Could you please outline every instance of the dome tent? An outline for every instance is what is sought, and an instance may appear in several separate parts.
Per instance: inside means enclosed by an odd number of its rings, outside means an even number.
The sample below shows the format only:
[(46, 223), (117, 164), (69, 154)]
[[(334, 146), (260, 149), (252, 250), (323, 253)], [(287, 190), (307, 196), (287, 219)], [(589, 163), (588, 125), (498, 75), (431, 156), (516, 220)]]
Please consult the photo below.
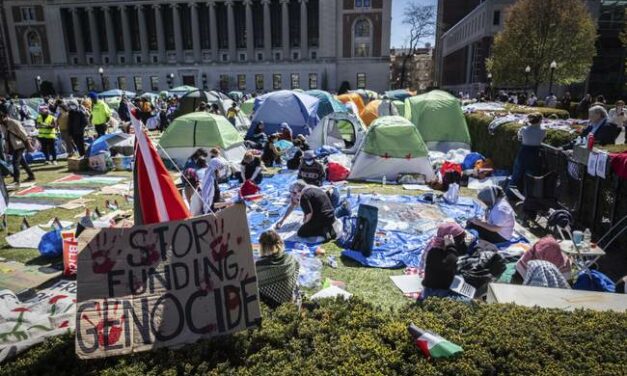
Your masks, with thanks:
[(390, 100), (380, 100), (376, 99), (368, 103), (360, 114), (360, 116), (365, 125), (368, 126), (376, 119), (383, 116), (390, 116), (399, 115), (397, 109)]
[[(294, 136), (300, 134), (309, 135), (312, 129), (318, 124), (319, 120), (317, 112), (319, 101), (317, 98), (306, 94), (287, 90), (282, 90), (267, 94), (256, 98), (254, 108), (253, 124), (263, 121), (265, 125), (265, 131), (268, 135), (279, 131), (281, 123), (286, 122), (292, 130)], [(254, 132), (255, 127), (250, 127), (248, 136)]]
[(226, 118), (206, 112), (194, 112), (175, 119), (166, 130), (159, 141), (160, 148), (159, 152), (162, 157), (167, 158), (166, 154), (173, 159), (177, 166), (182, 167), (190, 156), (199, 148), (209, 149), (213, 147), (219, 148), (227, 160), (234, 163), (239, 163), (245, 153), (245, 149), (242, 137)]
[(458, 99), (445, 91), (435, 90), (428, 93), (409, 98), (405, 100), (405, 117), (411, 121), (418, 129), (424, 141), (431, 150), (445, 152), (450, 150), (459, 148), (470, 149), (471, 141), (466, 121), (459, 103)]
[(211, 94), (201, 90), (196, 90), (185, 93), (179, 100), (179, 104), (175, 116), (177, 117), (185, 115), (194, 112), (201, 102), (208, 104), (213, 103), (218, 101), (219, 99)]
[(240, 108), (241, 112), (243, 112), (246, 116), (250, 116), (252, 114), (254, 106), (255, 98), (251, 98), (241, 103)]
[(400, 173), (415, 174), (423, 174), (427, 181), (433, 180), (435, 176), (428, 157), (428, 150), (420, 134), (414, 125), (404, 118), (399, 116), (386, 116), (375, 120), (369, 128), (355, 156), (349, 178), (351, 180), (379, 180), (384, 176), (391, 181), (395, 181)]
[(365, 106), (362, 96), (357, 93), (351, 92), (352, 93), (348, 93), (337, 96), (337, 99), (341, 102), (346, 105), (347, 103), (352, 102), (355, 104), (358, 110), (358, 114), (362, 112)]
[(324, 145), (332, 146), (346, 154), (355, 154), (366, 132), (365, 128), (357, 116), (350, 113), (333, 113), (323, 118), (318, 126), (313, 130), (311, 135), (307, 137), (308, 142), (310, 146), (314, 150)]
[(333, 113), (343, 112), (347, 112), (346, 107), (329, 93), (325, 91), (321, 90), (307, 90), (306, 94), (313, 96), (319, 99), (319, 103), (317, 113), (319, 118), (322, 119), (326, 116)]

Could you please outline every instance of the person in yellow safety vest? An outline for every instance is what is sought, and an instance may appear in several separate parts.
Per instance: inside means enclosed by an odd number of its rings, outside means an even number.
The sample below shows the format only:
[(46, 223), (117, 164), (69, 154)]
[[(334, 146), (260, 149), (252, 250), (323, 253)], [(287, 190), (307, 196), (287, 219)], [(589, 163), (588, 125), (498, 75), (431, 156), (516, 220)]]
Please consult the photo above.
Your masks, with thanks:
[(38, 107), (39, 114), (36, 120), (36, 125), (39, 131), (38, 138), (41, 145), (41, 149), (45, 157), (45, 164), (57, 164), (57, 156), (55, 142), (56, 144), (57, 132), (57, 125), (55, 117), (50, 114), (48, 105), (43, 104)]
[(108, 105), (102, 100), (98, 100), (96, 92), (90, 92), (89, 96), (92, 102), (91, 119), (92, 126), (94, 125), (99, 138), (100, 137), (106, 134), (108, 123), (110, 119), (111, 115), (111, 111)]

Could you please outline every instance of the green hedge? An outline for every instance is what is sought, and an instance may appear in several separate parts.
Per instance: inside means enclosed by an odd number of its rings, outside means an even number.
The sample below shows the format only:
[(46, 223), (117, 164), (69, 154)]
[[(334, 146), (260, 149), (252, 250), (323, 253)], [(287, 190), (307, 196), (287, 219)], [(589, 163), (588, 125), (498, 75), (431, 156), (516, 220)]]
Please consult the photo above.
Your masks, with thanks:
[[(472, 149), (491, 159), (496, 168), (511, 170), (520, 144), (516, 139), (517, 133), (521, 126), (513, 123), (508, 123), (498, 127), (494, 135), (490, 135), (488, 131), (488, 127), (493, 118), (483, 113), (466, 114), (466, 119), (471, 138), (472, 145)], [(545, 143), (554, 146), (561, 146), (567, 143), (575, 137), (567, 132), (558, 130), (548, 130)], [(545, 110), (561, 111), (563, 110), (547, 109)]]
[[(378, 309), (357, 299), (348, 302), (329, 301), (303, 308), (300, 313), (294, 306), (283, 306), (273, 313), (265, 310), (262, 328), (214, 340), (204, 341), (175, 350), (164, 349), (102, 360), (80, 361), (75, 357), (73, 337), (67, 336), (49, 340), (1, 367), (0, 375), (117, 375), (132, 376), (200, 374), (215, 375), (456, 375), (627, 375), (627, 315), (608, 312), (579, 311), (572, 313), (555, 310), (522, 308), (510, 305), (467, 305), (447, 300), (432, 299), (421, 305), (409, 305), (398, 312)], [(439, 334), (463, 347), (464, 353), (457, 358), (426, 361), (412, 343), (406, 329), (410, 322)]]

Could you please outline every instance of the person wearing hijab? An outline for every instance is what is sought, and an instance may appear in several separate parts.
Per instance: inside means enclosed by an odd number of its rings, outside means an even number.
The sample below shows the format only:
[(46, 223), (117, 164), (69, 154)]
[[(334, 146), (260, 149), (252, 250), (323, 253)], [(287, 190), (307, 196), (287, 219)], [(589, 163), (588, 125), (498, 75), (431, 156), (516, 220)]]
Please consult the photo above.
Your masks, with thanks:
[(539, 287), (555, 288), (570, 289), (570, 286), (558, 268), (552, 263), (548, 261), (535, 259), (537, 260), (531, 260), (528, 264), (528, 269), (524, 278), (523, 285)]
[(465, 254), (465, 242), (466, 234), (464, 229), (456, 223), (443, 223), (438, 226), (437, 233), (431, 240), (425, 251), (424, 272), (424, 277), (422, 284), (424, 288), (421, 294), (421, 300), (431, 297), (447, 297), (459, 300), (466, 300), (468, 299), (449, 289), (457, 272), (457, 260), (459, 255)]
[(203, 204), (203, 210), (204, 214), (215, 211), (215, 205), (220, 199), (220, 192), (218, 184), (219, 173), (224, 167), (222, 158), (214, 158), (209, 161), (207, 169), (202, 180), (201, 193)]
[(289, 123), (283, 122), (280, 126), (279, 140), (286, 140), (292, 142), (292, 131), (288, 124)]
[(487, 211), (486, 220), (481, 220), (476, 218), (468, 220), (467, 228), (477, 230), (479, 238), (495, 244), (509, 241), (513, 238), (515, 222), (515, 214), (513, 209), (507, 201), (503, 189), (497, 186), (488, 186), (479, 191), (477, 198), (487, 206)]
[(520, 278), (525, 279), (528, 272), (530, 262), (534, 260), (541, 260), (551, 262), (562, 274), (566, 280), (570, 278), (572, 266), (569, 258), (565, 256), (561, 249), (560, 244), (551, 236), (547, 236), (537, 241), (529, 250), (525, 252), (516, 264), (516, 271)]

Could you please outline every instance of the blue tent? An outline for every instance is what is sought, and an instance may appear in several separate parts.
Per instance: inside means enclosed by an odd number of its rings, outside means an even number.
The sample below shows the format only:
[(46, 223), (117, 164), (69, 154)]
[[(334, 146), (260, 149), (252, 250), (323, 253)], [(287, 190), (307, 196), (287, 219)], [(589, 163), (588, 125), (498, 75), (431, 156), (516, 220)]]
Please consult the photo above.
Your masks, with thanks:
[[(265, 127), (265, 132), (268, 134), (279, 132), (281, 123), (286, 122), (292, 130), (294, 136), (300, 134), (309, 135), (311, 130), (318, 124), (319, 120), (317, 113), (319, 102), (318, 98), (302, 93), (286, 90), (282, 90), (266, 94), (257, 98), (254, 105), (254, 116), (252, 120), (253, 125), (263, 120)], [(248, 132), (247, 137), (253, 134), (256, 127), (251, 125)]]
[(348, 112), (346, 106), (336, 99), (329, 93), (325, 91), (321, 90), (310, 90), (305, 93), (319, 99), (319, 104), (317, 112), (319, 119), (322, 119), (326, 116), (332, 113), (341, 112)]
[(98, 96), (102, 98), (115, 97), (120, 97), (124, 95), (130, 98), (135, 97), (136, 93), (128, 91), (126, 91), (118, 89), (114, 89), (112, 90), (104, 91), (98, 94)]
[(106, 134), (96, 139), (91, 145), (88, 151), (88, 156), (94, 156), (101, 153), (107, 152), (111, 146), (118, 144), (129, 139), (133, 137), (132, 135), (121, 132), (116, 132), (107, 134)]

